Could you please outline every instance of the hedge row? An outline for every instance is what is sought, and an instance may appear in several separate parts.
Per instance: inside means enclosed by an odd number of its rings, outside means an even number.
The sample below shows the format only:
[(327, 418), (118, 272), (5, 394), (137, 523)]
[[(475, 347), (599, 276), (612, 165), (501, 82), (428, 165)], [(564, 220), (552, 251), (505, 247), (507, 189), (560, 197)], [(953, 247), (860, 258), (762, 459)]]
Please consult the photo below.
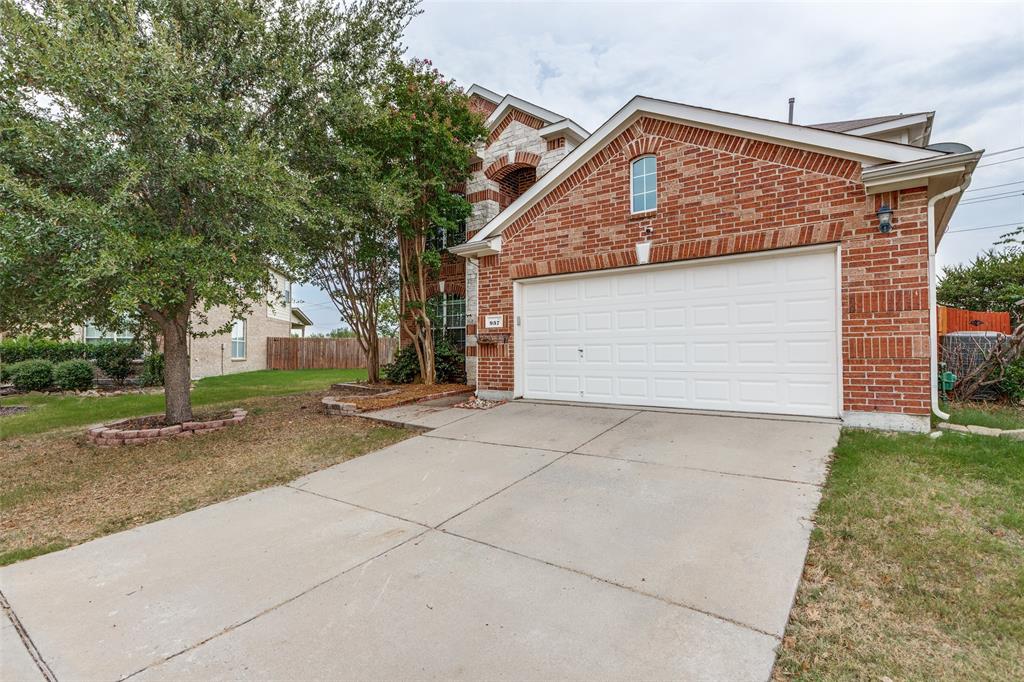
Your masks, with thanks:
[(0, 361), (4, 364), (12, 364), (34, 359), (41, 359), (56, 363), (74, 359), (98, 360), (102, 356), (111, 354), (122, 355), (129, 355), (136, 359), (142, 357), (142, 347), (138, 342), (114, 341), (106, 341), (95, 343), (60, 341), (27, 337), (0, 341)]

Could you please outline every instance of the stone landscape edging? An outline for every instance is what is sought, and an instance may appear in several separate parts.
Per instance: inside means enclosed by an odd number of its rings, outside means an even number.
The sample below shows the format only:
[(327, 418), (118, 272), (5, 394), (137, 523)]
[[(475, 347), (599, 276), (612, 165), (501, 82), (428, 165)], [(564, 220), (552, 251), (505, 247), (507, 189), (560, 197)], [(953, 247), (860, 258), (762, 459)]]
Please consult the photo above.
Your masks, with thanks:
[(247, 411), (241, 408), (231, 408), (231, 417), (206, 421), (190, 421), (179, 424), (156, 428), (138, 429), (121, 429), (116, 427), (144, 417), (131, 417), (92, 427), (87, 430), (87, 437), (90, 442), (101, 447), (109, 447), (125, 445), (139, 445), (151, 442), (190, 437), (198, 433), (211, 432), (244, 422), (247, 417)]
[[(366, 412), (370, 412), (422, 402), (456, 396), (465, 394), (469, 395), (475, 393), (475, 386), (465, 389), (455, 389), (423, 396), (409, 398)], [(355, 403), (341, 401), (332, 396), (327, 396), (321, 400), (326, 414), (345, 415), (356, 415), (362, 412)]]
[(938, 428), (945, 431), (964, 433), (994, 437), (1001, 437), (1019, 440), (1024, 440), (1024, 429), (1003, 429), (973, 425), (964, 425), (947, 422), (939, 422)]

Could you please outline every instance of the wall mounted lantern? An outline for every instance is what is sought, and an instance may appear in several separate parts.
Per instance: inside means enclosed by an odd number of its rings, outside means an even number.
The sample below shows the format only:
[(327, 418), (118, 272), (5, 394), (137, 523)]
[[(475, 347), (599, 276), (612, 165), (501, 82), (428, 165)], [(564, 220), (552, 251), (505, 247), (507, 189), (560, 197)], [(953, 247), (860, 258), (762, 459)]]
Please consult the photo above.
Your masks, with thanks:
[(879, 223), (878, 229), (883, 234), (891, 232), (893, 226), (892, 221), (893, 211), (888, 205), (883, 203), (877, 212)]

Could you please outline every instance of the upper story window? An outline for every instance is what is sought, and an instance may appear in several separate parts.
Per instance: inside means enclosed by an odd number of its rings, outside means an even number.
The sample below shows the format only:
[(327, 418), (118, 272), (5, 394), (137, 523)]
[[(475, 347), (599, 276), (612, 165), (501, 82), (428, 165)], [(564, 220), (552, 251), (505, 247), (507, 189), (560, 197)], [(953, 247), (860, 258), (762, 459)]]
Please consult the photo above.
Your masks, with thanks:
[(453, 229), (447, 230), (439, 226), (433, 225), (427, 235), (427, 247), (439, 251), (443, 251), (448, 248), (466, 242), (467, 223), (466, 219), (461, 219)]
[(655, 210), (657, 206), (657, 185), (656, 158), (652, 156), (644, 156), (633, 161), (631, 165), (631, 213), (638, 213)]
[(246, 359), (246, 324), (245, 320), (235, 320), (232, 326), (231, 335), (231, 359)]

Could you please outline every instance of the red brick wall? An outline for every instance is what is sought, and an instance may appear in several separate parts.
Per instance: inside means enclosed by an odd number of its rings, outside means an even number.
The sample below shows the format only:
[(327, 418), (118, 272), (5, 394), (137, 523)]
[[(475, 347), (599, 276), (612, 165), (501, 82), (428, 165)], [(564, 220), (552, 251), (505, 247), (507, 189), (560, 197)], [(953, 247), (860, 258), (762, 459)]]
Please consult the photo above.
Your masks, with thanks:
[[(844, 409), (926, 414), (928, 410), (926, 197), (924, 190), (909, 190), (885, 198), (895, 210), (893, 233), (879, 234), (874, 213), (881, 198), (867, 196), (860, 180), (860, 163), (710, 131), (644, 118), (634, 124), (503, 232), (502, 254), (480, 259), (479, 316), (503, 314), (507, 326), (501, 332), (513, 333), (512, 281), (519, 278), (635, 265), (635, 245), (650, 230), (652, 263), (832, 242), (842, 242)], [(641, 216), (630, 215), (629, 160), (646, 153), (658, 156), (658, 210)], [(485, 390), (513, 390), (514, 347), (510, 343), (479, 347), (478, 387)]]

